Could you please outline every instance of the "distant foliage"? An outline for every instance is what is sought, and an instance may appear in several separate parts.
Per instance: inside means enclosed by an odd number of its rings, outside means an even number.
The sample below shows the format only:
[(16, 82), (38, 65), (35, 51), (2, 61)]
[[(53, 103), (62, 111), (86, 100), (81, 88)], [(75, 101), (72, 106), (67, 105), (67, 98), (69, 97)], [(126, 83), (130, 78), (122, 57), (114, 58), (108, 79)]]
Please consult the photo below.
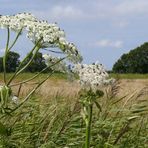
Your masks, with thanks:
[(0, 72), (4, 71), (3, 70), (3, 65), (2, 64), (3, 60), (0, 56)]
[[(38, 52), (35, 56), (33, 60), (29, 66), (25, 69), (25, 72), (33, 72), (31, 73), (35, 72), (38, 72), (45, 68), (46, 66), (45, 61), (42, 55), (42, 53)], [(29, 55), (28, 57), (24, 62), (23, 66), (27, 64), (31, 58), (32, 58), (33, 54)]]
[(148, 43), (145, 43), (139, 47), (136, 48), (132, 50), (128, 53), (127, 54), (123, 54), (119, 60), (114, 64), (113, 68), (113, 72), (120, 73), (148, 73)]
[[(8, 72), (15, 72), (15, 71), (18, 66), (20, 61), (19, 62), (20, 55), (19, 54), (15, 52), (9, 51), (8, 55), (7, 55), (6, 70)], [(3, 72), (3, 59), (4, 58), (0, 57), (0, 72)]]
[[(25, 72), (38, 72), (40, 71), (46, 67), (45, 61), (42, 55), (42, 53), (38, 52), (31, 63), (25, 70)], [(16, 68), (19, 66), (20, 60), (19, 61), (20, 55), (18, 53), (10, 51), (7, 56), (6, 68), (7, 72), (15, 72)], [(3, 72), (3, 59), (4, 58), (0, 57), (0, 72)], [(27, 59), (24, 62), (22, 66), (25, 66), (32, 57), (32, 53), (31, 55), (29, 55)], [(45, 72), (47, 72), (46, 70)]]

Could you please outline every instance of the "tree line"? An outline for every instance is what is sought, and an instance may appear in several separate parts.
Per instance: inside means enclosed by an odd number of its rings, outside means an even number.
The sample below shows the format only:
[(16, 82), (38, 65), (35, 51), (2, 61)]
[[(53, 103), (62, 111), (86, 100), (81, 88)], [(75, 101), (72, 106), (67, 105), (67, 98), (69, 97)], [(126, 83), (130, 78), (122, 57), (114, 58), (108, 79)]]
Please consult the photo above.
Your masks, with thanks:
[(113, 71), (115, 73), (141, 73), (145, 74), (148, 73), (148, 42), (147, 42), (142, 45), (132, 50), (129, 51), (131, 52), (122, 55), (118, 60), (113, 66), (112, 72)]
[[(45, 61), (42, 55), (42, 53), (38, 52), (35, 57), (31, 64), (26, 68), (24, 72), (38, 72), (45, 68), (46, 66)], [(20, 56), (19, 54), (15, 52), (9, 51), (8, 56), (7, 54), (6, 70), (8, 72), (15, 72), (20, 63)], [(3, 72), (3, 57), (0, 57), (0, 72)], [(30, 56), (23, 62), (22, 66), (26, 65), (30, 59), (31, 59), (32, 55), (28, 55)]]
[[(129, 51), (131, 52), (122, 55), (113, 66), (112, 71), (114, 73), (144, 73), (142, 74), (148, 73), (148, 42), (147, 42), (142, 45), (132, 50)], [(42, 55), (42, 53), (38, 52), (32, 62), (24, 72), (38, 72), (45, 68), (46, 66), (45, 61)], [(20, 56), (18, 53), (10, 51), (7, 56), (7, 60), (6, 67), (7, 72), (15, 72), (20, 63)], [(0, 72), (3, 72), (3, 59), (4, 58), (0, 57)], [(23, 65), (26, 65), (31, 58), (33, 56), (31, 55), (24, 61)], [(51, 70), (50, 69), (46, 71), (46, 72)]]

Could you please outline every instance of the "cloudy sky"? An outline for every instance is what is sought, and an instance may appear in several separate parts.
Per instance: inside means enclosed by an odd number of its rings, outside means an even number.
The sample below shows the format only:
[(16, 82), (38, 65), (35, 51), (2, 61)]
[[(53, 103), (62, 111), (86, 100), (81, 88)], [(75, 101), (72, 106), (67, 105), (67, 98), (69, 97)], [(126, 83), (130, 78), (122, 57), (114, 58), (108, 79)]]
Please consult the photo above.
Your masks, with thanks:
[[(79, 49), (84, 59), (84, 63), (91, 63), (97, 60), (104, 64), (107, 69), (111, 69), (114, 62), (124, 53), (128, 52), (129, 50), (141, 45), (148, 40), (148, 0), (0, 0), (0, 14), (3, 15), (9, 14), (7, 15), (15, 14), (21, 12), (30, 12), (39, 18), (48, 20), (50, 22), (57, 22), (61, 28), (65, 30), (68, 40), (75, 43)], [(26, 51), (25, 49), (32, 45), (26, 41), (22, 37), (16, 47), (16, 49), (23, 55)], [(0, 31), (1, 35), (0, 40), (0, 54), (2, 54), (4, 46), (3, 41), (5, 35), (5, 31)]]

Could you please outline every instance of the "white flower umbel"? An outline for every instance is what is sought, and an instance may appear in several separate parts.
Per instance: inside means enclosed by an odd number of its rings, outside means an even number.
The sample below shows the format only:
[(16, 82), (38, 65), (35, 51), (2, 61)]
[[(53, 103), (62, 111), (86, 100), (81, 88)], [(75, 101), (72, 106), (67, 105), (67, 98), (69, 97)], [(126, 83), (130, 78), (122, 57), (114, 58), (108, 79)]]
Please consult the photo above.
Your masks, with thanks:
[(82, 58), (79, 53), (76, 46), (72, 43), (68, 42), (65, 37), (65, 32), (58, 27), (56, 23), (48, 23), (47, 21), (39, 20), (29, 13), (21, 13), (14, 15), (10, 16), (8, 15), (4, 16), (0, 16), (0, 28), (9, 28), (9, 29), (17, 32), (21, 30), (22, 29), (26, 30), (27, 34), (27, 36), (35, 45), (40, 39), (40, 47), (42, 48), (57, 47), (61, 49), (62, 51), (63, 52), (68, 55), (69, 60), (73, 62), (79, 62), (83, 59)]
[(55, 47), (57, 47), (61, 49), (62, 51), (63, 52), (68, 55), (69, 60), (71, 60), (73, 62), (78, 62), (82, 60), (82, 58), (79, 53), (76, 46), (72, 43), (70, 43), (66, 40), (64, 31), (60, 29), (57, 25), (58, 24), (49, 24), (48, 22), (44, 21), (34, 21), (27, 25), (28, 34), (27, 32), (27, 37), (35, 43), (40, 39), (42, 38), (41, 45), (42, 48)]
[(28, 23), (31, 21), (35, 21), (37, 20), (32, 14), (28, 13), (21, 13), (14, 15), (10, 16), (6, 15), (7, 16), (0, 16), (0, 28), (8, 28), (14, 31), (19, 31), (27, 26), (27, 22)]
[(68, 68), (66, 64), (62, 59), (63, 58), (58, 57), (54, 57), (54, 56), (48, 54), (44, 54), (43, 57), (45, 60), (46, 65), (51, 68), (51, 69), (55, 71), (59, 71), (64, 73), (68, 72)]
[(114, 79), (109, 79), (109, 76), (104, 67), (102, 64), (95, 63), (95, 64), (88, 65), (86, 64), (79, 64), (75, 65), (75, 66), (73, 70), (74, 72), (78, 73), (80, 80), (80, 84), (85, 87), (88, 87), (94, 89), (98, 88), (100, 86), (108, 84), (112, 82), (113, 80)]

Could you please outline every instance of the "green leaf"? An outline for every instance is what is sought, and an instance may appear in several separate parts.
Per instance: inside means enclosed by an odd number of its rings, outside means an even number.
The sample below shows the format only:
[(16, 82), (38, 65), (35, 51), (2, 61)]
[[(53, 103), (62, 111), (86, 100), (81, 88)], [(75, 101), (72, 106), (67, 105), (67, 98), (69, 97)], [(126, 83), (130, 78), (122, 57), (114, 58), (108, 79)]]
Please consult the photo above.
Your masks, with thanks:
[(101, 113), (102, 111), (102, 109), (100, 104), (96, 101), (95, 102), (96, 107), (100, 110)]
[(0, 124), (0, 135), (5, 136), (7, 135), (7, 131), (8, 131), (6, 127), (6, 126), (1, 123)]

